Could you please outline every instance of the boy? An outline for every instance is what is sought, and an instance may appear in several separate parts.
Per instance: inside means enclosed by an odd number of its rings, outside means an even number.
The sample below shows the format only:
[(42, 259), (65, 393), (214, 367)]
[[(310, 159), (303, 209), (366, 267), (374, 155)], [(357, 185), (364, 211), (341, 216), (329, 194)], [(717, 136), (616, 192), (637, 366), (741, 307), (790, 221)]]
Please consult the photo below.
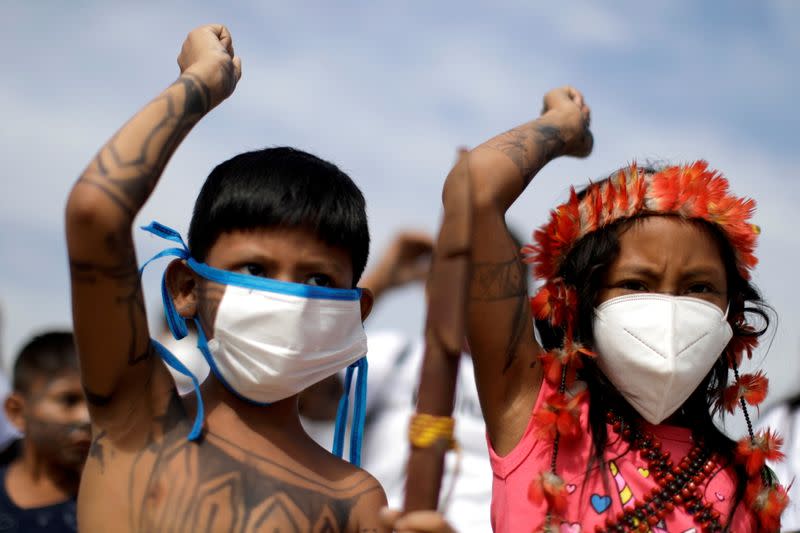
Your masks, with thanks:
[(8, 418), (24, 436), (16, 447), (19, 452), (7, 467), (0, 468), (0, 531), (24, 531), (77, 532), (75, 501), (81, 473), (90, 443), (89, 417), (81, 386), (77, 358), (71, 332), (48, 332), (35, 337), (22, 349), (15, 362), (13, 374), (13, 390), (5, 402), (5, 411)]
[[(172, 331), (183, 335), (184, 318), (196, 320), (201, 348), (213, 369), (199, 393), (180, 398), (168, 371), (157, 355), (164, 353), (150, 341), (131, 232), (134, 217), (149, 196), (173, 151), (195, 123), (233, 92), (242, 70), (227, 28), (211, 24), (190, 32), (179, 56), (180, 78), (114, 134), (72, 190), (65, 215), (72, 275), (73, 311), (84, 388), (93, 425), (92, 448), (82, 480), (78, 509), (81, 531), (380, 531), (378, 509), (386, 503), (384, 493), (372, 476), (326, 452), (303, 433), (297, 414), (297, 393), (314, 381), (333, 374), (355, 359), (341, 360), (342, 353), (361, 358), (365, 352), (361, 322), (371, 309), (371, 293), (352, 290), (366, 263), (369, 239), (363, 197), (351, 180), (334, 165), (287, 147), (242, 154), (218, 166), (207, 179), (195, 206), (185, 261), (174, 261), (166, 271), (167, 304)], [(204, 422), (199, 436), (191, 420)], [(283, 358), (298, 345), (304, 349)]]

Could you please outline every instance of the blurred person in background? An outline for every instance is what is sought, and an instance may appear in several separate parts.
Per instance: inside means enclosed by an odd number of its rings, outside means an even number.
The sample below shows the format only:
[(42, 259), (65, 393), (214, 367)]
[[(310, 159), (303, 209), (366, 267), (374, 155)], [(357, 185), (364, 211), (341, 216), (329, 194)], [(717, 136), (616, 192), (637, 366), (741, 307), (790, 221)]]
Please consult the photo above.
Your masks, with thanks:
[(24, 437), (6, 451), (11, 463), (0, 467), (0, 531), (21, 532), (46, 531), (56, 533), (77, 531), (76, 514), (76, 500), (81, 472), (90, 446), (90, 428), (88, 410), (81, 385), (77, 357), (72, 334), (68, 332), (52, 331), (35, 336), (23, 347), (16, 360), (13, 372), (13, 390), (5, 401), (5, 415)]
[(759, 431), (774, 428), (784, 440), (783, 451), (785, 455), (784, 461), (768, 461), (768, 465), (773, 469), (778, 479), (788, 487), (789, 503), (782, 515), (781, 520), (782, 531), (800, 531), (800, 487), (797, 482), (800, 475), (800, 392), (793, 396), (770, 407), (759, 418), (756, 425)]
[[(14, 426), (9, 421), (4, 410), (0, 410), (0, 466), (5, 466), (14, 458), (18, 449), (18, 441), (21, 436)], [(6, 398), (10, 392), (10, 385), (6, 368), (8, 368), (4, 354), (0, 352), (0, 361), (2, 361), (2, 370), (0, 370), (0, 398)], [(0, 338), (2, 338), (3, 317), (2, 310), (0, 306)]]

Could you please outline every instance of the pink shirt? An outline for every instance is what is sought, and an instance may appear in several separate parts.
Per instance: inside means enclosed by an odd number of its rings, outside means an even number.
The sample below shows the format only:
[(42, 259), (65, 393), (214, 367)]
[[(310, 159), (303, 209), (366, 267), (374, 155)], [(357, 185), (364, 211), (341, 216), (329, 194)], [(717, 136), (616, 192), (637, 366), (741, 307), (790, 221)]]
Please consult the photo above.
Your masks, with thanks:
[[(657, 485), (647, 469), (647, 463), (637, 451), (629, 451), (627, 443), (618, 437), (609, 425), (609, 442), (605, 451), (608, 486), (604, 486), (598, 465), (594, 465), (588, 476), (586, 469), (590, 457), (592, 441), (588, 420), (588, 399), (580, 405), (581, 436), (571, 441), (561, 442), (558, 455), (557, 472), (567, 484), (568, 502), (565, 520), (555, 523), (561, 533), (594, 532), (597, 525), (604, 526), (607, 518), (614, 518), (622, 511), (633, 505)], [(527, 497), (530, 483), (541, 472), (548, 471), (551, 459), (552, 441), (536, 437), (538, 429), (532, 416), (522, 438), (510, 453), (503, 457), (496, 454), (489, 443), (491, 463), (494, 475), (491, 514), (492, 525), (496, 533), (530, 533), (542, 525), (545, 515), (545, 504), (533, 504)], [(731, 468), (719, 467), (700, 487), (706, 502), (711, 503), (721, 515), (720, 522), (726, 525), (735, 495), (735, 475)], [(657, 437), (676, 465), (691, 450), (692, 444), (690, 430), (662, 424), (657, 426), (646, 425), (645, 429)], [(702, 529), (682, 507), (676, 505), (675, 510), (653, 529), (653, 533), (675, 533), (698, 532)], [(755, 517), (740, 504), (733, 517), (730, 530), (738, 533), (756, 531)], [(554, 390), (545, 380), (533, 410), (539, 409), (544, 398)]]

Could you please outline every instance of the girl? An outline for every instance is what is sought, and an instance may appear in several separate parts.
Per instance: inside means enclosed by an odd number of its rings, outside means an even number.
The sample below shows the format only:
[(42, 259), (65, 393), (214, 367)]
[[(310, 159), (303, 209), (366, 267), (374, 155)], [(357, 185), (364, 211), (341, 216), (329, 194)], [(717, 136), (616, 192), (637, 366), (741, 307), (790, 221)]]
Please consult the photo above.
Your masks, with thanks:
[[(546, 162), (562, 155), (585, 156), (591, 151), (590, 112), (579, 91), (567, 86), (547, 93), (541, 117), (489, 140), (468, 154), (473, 194), (472, 273), (468, 307), (468, 334), (489, 441), (494, 480), (491, 524), (497, 532), (562, 531), (775, 531), (788, 498), (764, 466), (765, 458), (780, 458), (780, 440), (768, 431), (734, 443), (713, 425), (714, 412), (761, 402), (768, 386), (763, 374), (739, 375), (738, 366), (744, 353), (749, 355), (768, 325), (759, 295), (747, 279), (756, 262), (753, 254), (758, 228), (750, 223), (755, 202), (730, 195), (726, 179), (703, 162), (663, 168), (641, 168), (632, 163), (553, 210), (550, 222), (534, 234), (535, 242), (522, 250), (543, 286), (528, 303), (523, 262), (506, 229), (504, 214)], [(457, 173), (451, 173), (443, 191), (446, 211), (456, 200), (450, 192)], [(542, 346), (535, 341), (532, 318), (536, 318)]]

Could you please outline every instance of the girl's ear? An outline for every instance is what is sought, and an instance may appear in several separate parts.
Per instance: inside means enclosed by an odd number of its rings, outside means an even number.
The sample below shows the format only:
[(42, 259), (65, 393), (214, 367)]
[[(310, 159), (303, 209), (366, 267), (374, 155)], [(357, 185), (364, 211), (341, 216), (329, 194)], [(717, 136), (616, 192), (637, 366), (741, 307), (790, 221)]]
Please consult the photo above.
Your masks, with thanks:
[(166, 271), (166, 286), (168, 291), (179, 314), (186, 319), (190, 319), (196, 316), (198, 307), (198, 301), (197, 292), (198, 282), (197, 275), (186, 264), (184, 260), (176, 259), (169, 264)]
[(362, 322), (365, 321), (371, 312), (374, 302), (374, 296), (371, 290), (367, 288), (361, 288), (361, 299), (360, 297), (361, 316)]

